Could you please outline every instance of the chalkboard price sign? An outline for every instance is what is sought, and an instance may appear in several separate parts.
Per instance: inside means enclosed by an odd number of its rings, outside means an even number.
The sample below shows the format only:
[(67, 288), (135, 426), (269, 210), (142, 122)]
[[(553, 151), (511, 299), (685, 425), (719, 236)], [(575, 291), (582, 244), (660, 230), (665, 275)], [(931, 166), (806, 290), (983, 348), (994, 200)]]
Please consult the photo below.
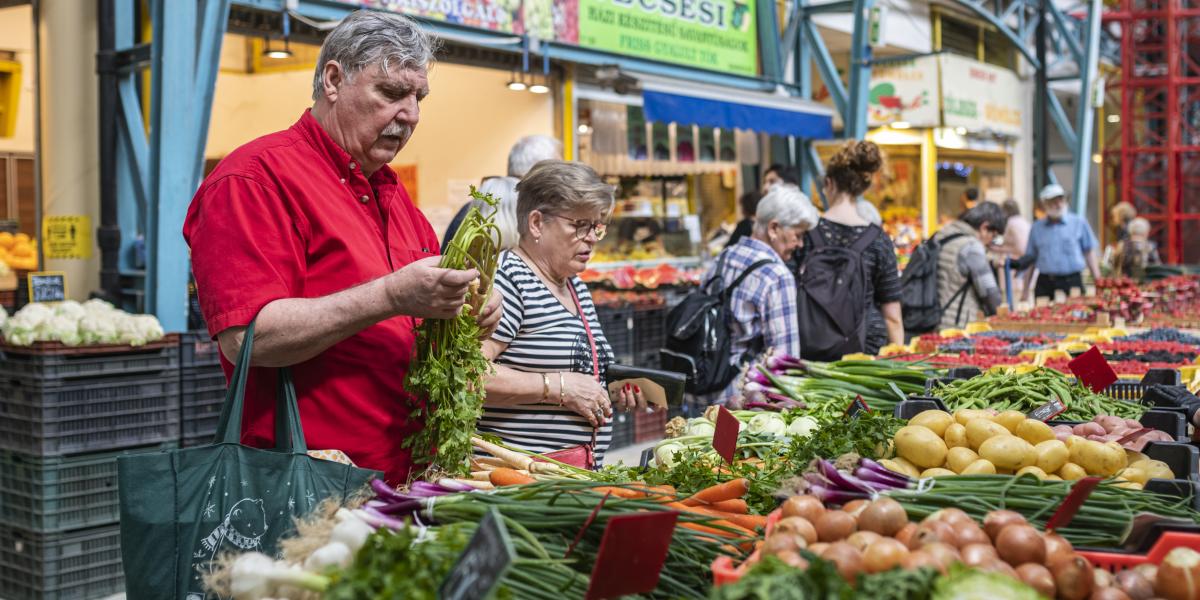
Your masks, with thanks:
[(28, 274), (29, 296), (30, 302), (60, 302), (66, 300), (67, 290), (65, 272), (33, 272)]
[(439, 598), (447, 600), (477, 600), (488, 598), (507, 570), (515, 555), (508, 533), (497, 509), (491, 508), (482, 520), (475, 533), (440, 587)]

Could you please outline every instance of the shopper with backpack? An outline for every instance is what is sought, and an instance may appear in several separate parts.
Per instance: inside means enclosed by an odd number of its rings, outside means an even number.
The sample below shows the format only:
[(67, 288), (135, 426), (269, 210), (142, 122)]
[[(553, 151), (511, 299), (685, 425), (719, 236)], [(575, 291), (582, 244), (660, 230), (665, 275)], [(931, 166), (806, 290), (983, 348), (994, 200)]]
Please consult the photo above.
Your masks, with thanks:
[(865, 141), (849, 141), (828, 161), (823, 189), (830, 206), (815, 228), (805, 236), (803, 249), (797, 253), (798, 318), (804, 357), (815, 360), (836, 360), (846, 354), (861, 352), (875, 353), (885, 343), (903, 344), (904, 332), (901, 318), (899, 276), (893, 243), (880, 227), (862, 219), (855, 201), (871, 186), (873, 175), (881, 169), (883, 160), (877, 144)]
[(689, 388), (699, 404), (727, 403), (738, 395), (734, 379), (743, 365), (767, 350), (797, 356), (800, 351), (800, 340), (796, 317), (795, 279), (785, 263), (801, 243), (804, 235), (817, 221), (817, 214), (808, 198), (794, 186), (775, 186), (758, 204), (752, 234), (722, 252), (704, 280), (705, 284), (668, 315), (668, 342), (662, 353), (664, 367), (689, 374)]
[(1005, 230), (1007, 218), (1002, 208), (993, 202), (981, 201), (957, 219), (946, 226), (933, 237), (941, 244), (937, 262), (937, 278), (938, 304), (942, 310), (939, 329), (960, 328), (975, 320), (980, 311), (989, 316), (995, 314), (1002, 301), (1000, 290), (986, 253), (986, 247)]

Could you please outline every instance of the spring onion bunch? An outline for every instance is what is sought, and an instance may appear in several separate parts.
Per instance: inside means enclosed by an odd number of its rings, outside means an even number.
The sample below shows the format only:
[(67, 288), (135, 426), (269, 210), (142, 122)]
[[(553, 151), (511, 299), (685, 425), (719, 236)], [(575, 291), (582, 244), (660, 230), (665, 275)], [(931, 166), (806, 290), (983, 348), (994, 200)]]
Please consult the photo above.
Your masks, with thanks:
[(748, 408), (764, 403), (793, 408), (806, 408), (825, 417), (818, 416), (818, 420), (825, 422), (842, 414), (854, 397), (860, 394), (872, 409), (890, 414), (897, 403), (910, 395), (923, 393), (925, 381), (931, 375), (924, 364), (882, 360), (846, 360), (829, 363), (808, 361), (785, 355), (770, 355), (760, 364), (747, 370), (743, 384), (743, 391)]
[[(882, 493), (900, 502), (912, 520), (919, 520), (943, 508), (957, 507), (979, 522), (991, 511), (1006, 509), (1019, 513), (1041, 530), (1069, 493), (1074, 482), (1041, 480), (1031, 475), (962, 475), (915, 480), (887, 469), (874, 461), (863, 459), (852, 473), (840, 471), (827, 460), (818, 461), (816, 470), (805, 475), (808, 493), (830, 504), (844, 504), (856, 499), (868, 499)], [(1128, 534), (1136, 515), (1144, 513), (1200, 524), (1200, 513), (1191, 507), (1192, 498), (1123, 488), (1112, 482), (1101, 482), (1084, 503), (1068, 525), (1055, 530), (1075, 546), (1118, 547)]]
[(451, 269), (477, 269), (481, 278), (472, 284), (471, 293), (460, 314), (450, 319), (427, 319), (417, 328), (416, 355), (406, 381), (406, 387), (418, 399), (412, 414), (425, 417), (425, 429), (405, 441), (406, 447), (412, 448), (415, 462), (426, 463), (452, 473), (465, 473), (471, 450), (471, 437), (482, 411), (484, 396), (484, 379), (492, 367), (481, 351), (480, 329), (475, 318), (489, 297), (498, 260), (499, 231), (493, 222), (498, 201), (489, 194), (483, 194), (471, 187), (471, 197), (476, 201), (465, 217), (440, 262), (441, 267)]

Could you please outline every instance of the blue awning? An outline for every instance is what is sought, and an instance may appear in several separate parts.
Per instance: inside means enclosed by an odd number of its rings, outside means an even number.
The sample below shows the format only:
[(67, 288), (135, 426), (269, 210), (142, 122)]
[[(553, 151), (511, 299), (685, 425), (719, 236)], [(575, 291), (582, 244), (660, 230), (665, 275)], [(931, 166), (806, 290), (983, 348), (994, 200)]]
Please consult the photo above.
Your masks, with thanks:
[(792, 97), (749, 92), (716, 89), (705, 86), (689, 86), (683, 90), (679, 85), (667, 89), (659, 84), (643, 80), (643, 106), (645, 118), (650, 121), (667, 123), (671, 122), (721, 128), (750, 130), (785, 136), (814, 139), (828, 139), (833, 137), (832, 109), (816, 103)]

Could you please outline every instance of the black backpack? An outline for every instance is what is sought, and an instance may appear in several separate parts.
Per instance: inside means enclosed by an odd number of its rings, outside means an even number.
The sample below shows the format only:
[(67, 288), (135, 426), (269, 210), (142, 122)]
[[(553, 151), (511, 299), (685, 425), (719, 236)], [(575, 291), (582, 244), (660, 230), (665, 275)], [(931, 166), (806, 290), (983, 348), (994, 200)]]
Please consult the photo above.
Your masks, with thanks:
[(943, 246), (953, 240), (966, 235), (958, 232), (939, 239), (936, 235), (921, 243), (913, 252), (901, 278), (901, 306), (905, 331), (911, 333), (918, 334), (931, 332), (939, 326), (945, 309), (958, 300), (960, 314), (970, 282), (966, 282), (944, 306), (939, 301), (938, 278), (940, 252)]
[(765, 259), (753, 263), (727, 287), (719, 290), (722, 280), (726, 255), (722, 254), (711, 279), (685, 297), (683, 301), (669, 312), (666, 319), (667, 335), (665, 346), (659, 351), (662, 369), (684, 374), (688, 377), (686, 391), (692, 394), (704, 394), (724, 390), (737, 374), (741, 366), (730, 361), (731, 345), (731, 316), (730, 303), (733, 292), (749, 274), (772, 261)]
[(797, 314), (801, 337), (801, 353), (803, 358), (820, 361), (838, 360), (844, 355), (863, 351), (865, 347), (868, 306), (873, 300), (867, 296), (869, 274), (861, 254), (883, 233), (880, 227), (872, 225), (849, 247), (834, 246), (825, 239), (819, 227), (814, 229), (805, 237), (806, 253), (798, 269), (797, 282)]

